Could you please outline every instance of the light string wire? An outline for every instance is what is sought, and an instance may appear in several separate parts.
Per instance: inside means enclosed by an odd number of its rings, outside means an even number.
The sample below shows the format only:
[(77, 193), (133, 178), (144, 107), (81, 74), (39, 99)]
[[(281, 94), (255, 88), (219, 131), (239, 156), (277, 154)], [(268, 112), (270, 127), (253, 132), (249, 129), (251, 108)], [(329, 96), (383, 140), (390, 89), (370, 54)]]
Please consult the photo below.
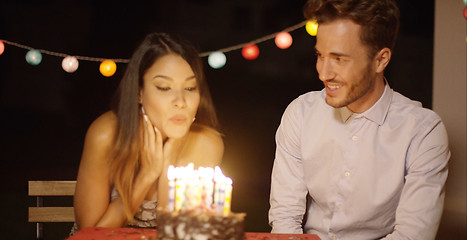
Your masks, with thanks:
[[(278, 33), (283, 32), (291, 32), (295, 30), (304, 26), (306, 26), (305, 25), (307, 21), (304, 21), (297, 24), (287, 28), (275, 33), (271, 34), (265, 36), (249, 42), (243, 43), (229, 47), (224, 48), (217, 50), (217, 52), (221, 52), (225, 53), (243, 48), (244, 46), (249, 45), (258, 44), (271, 39), (275, 37)], [(207, 52), (199, 53), (200, 57), (203, 57), (207, 56), (216, 51), (210, 51), (211, 52)]]
[(53, 56), (62, 57), (72, 56), (79, 60), (101, 62), (105, 60), (112, 60), (117, 63), (128, 63), (130, 59), (121, 59), (101, 58), (82, 56), (71, 55), (62, 53), (55, 52), (42, 49), (38, 49), (28, 46), (13, 42), (1, 39), (0, 40), (1, 41), (7, 44), (21, 48), (29, 50), (37, 50), (42, 53)]
[[(117, 63), (128, 63), (130, 59), (99, 58), (95, 57), (79, 56), (62, 53), (41, 49), (37, 49), (29, 46), (6, 40), (0, 39), (3, 43), (14, 46), (24, 49), (31, 50), (36, 50), (44, 54), (66, 58), (64, 57), (72, 56), (79, 60), (99, 62), (106, 60), (111, 60)], [(304, 26), (307, 21), (304, 21), (290, 27), (286, 28), (281, 31), (271, 34), (265, 36), (252, 41), (224, 48), (213, 51), (203, 52), (198, 55), (202, 57), (210, 56), (209, 55), (214, 52), (221, 52), (225, 53), (243, 48), (244, 46), (262, 43), (275, 37), (278, 33), (283, 32), (291, 32), (295, 30)]]

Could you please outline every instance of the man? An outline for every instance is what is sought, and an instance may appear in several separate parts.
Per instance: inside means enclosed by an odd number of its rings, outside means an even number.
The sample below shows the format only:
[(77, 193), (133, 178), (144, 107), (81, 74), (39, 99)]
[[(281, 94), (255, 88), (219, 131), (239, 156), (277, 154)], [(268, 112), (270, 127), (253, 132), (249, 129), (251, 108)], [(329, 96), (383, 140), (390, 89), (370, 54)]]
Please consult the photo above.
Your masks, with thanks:
[(319, 24), (315, 48), (317, 58), (316, 69), (325, 87), (322, 91), (309, 92), (295, 99), (286, 109), (276, 134), (276, 155), (272, 173), (269, 220), (273, 233), (317, 233), (321, 239), (434, 239), (439, 225), (444, 199), (444, 186), (448, 172), (447, 165), (450, 155), (445, 128), (439, 116), (431, 110), (423, 108), (419, 102), (412, 101), (391, 89), (385, 79), (384, 70), (389, 63), (399, 24), (399, 10), (393, 0), (309, 0), (304, 8), (305, 18), (317, 20)]

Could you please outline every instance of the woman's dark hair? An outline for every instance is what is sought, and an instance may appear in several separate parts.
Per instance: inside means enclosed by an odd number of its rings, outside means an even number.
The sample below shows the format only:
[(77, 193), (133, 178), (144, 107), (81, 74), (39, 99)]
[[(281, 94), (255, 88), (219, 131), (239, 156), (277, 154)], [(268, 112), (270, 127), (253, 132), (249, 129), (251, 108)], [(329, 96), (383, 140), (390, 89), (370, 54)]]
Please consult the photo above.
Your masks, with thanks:
[(130, 195), (133, 181), (139, 166), (138, 153), (140, 146), (140, 116), (140, 105), (138, 101), (139, 92), (143, 87), (143, 77), (147, 70), (160, 58), (169, 54), (180, 55), (190, 66), (194, 73), (198, 85), (200, 96), (200, 103), (197, 112), (195, 121), (192, 125), (203, 126), (218, 130), (218, 121), (203, 70), (203, 66), (197, 50), (187, 41), (175, 35), (170, 35), (166, 33), (153, 33), (148, 35), (136, 49), (131, 58), (113, 100), (112, 109), (117, 117), (117, 126), (112, 158), (110, 162), (112, 177), (123, 201), (128, 219), (132, 218), (129, 208), (130, 204)]
[(363, 27), (360, 33), (360, 38), (363, 44), (368, 45), (369, 55), (371, 58), (381, 49), (386, 47), (393, 50), (399, 28), (399, 19), (400, 13), (397, 5), (394, 0), (308, 0), (303, 9), (305, 18), (311, 20), (316, 20), (319, 24), (333, 21), (339, 19), (349, 19)]

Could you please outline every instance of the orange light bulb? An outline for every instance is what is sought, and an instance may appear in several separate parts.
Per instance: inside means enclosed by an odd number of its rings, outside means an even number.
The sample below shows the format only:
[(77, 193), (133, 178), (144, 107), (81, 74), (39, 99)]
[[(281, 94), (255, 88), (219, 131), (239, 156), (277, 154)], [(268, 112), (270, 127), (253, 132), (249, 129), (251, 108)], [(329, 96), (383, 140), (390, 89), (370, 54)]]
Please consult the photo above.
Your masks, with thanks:
[(104, 60), (100, 65), (99, 69), (100, 71), (103, 76), (109, 77), (115, 74), (117, 68), (116, 63), (112, 60)]

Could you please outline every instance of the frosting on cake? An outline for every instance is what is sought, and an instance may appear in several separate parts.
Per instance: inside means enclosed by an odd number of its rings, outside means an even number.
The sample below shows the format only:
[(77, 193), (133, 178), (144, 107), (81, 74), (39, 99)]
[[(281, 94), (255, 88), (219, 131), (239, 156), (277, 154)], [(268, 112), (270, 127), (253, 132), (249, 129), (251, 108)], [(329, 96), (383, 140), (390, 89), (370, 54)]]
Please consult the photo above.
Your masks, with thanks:
[(156, 220), (158, 233), (156, 238), (163, 240), (176, 240), (180, 239), (189, 240), (208, 240), (221, 239), (244, 240), (244, 219), (246, 215), (245, 213), (229, 213), (228, 215), (218, 214), (214, 212), (202, 210), (191, 210), (183, 212), (177, 212), (158, 210)]

